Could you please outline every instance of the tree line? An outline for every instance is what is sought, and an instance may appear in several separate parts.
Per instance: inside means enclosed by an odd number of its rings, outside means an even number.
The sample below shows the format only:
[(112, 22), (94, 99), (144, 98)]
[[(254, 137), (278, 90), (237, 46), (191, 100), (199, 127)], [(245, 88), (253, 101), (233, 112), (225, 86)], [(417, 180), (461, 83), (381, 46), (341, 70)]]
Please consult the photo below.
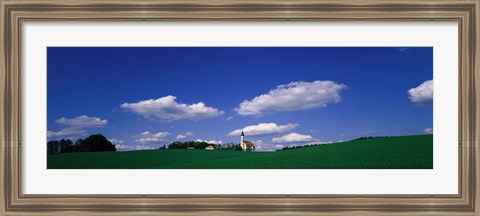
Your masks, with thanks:
[[(240, 146), (240, 144), (228, 143), (221, 145), (223, 144), (214, 144), (208, 143), (204, 141), (187, 141), (183, 142), (179, 141), (176, 141), (169, 144), (168, 145), (168, 149), (204, 149), (208, 146), (211, 145), (214, 149), (219, 150), (242, 150)], [(161, 149), (166, 149), (166, 147), (165, 146), (158, 148)]]
[[(321, 144), (309, 144), (307, 145), (299, 146), (285, 147), (279, 150), (276, 151), (279, 151), (288, 150), (300, 148), (316, 146)], [(364, 137), (360, 137), (355, 139), (350, 140), (352, 141), (365, 140), (369, 139), (382, 138), (393, 137), (391, 136), (368, 136)]]
[(290, 150), (292, 149), (305, 148), (320, 145), (318, 144), (309, 144), (305, 145), (301, 146), (302, 145), (297, 146), (293, 146), (289, 147), (288, 146), (281, 148), (283, 149), (275, 150), (277, 151)]
[(101, 134), (94, 134), (84, 139), (81, 138), (76, 140), (74, 144), (71, 139), (52, 140), (47, 142), (47, 153), (50, 154), (62, 153), (81, 152), (87, 152), (110, 151), (116, 151), (115, 145), (110, 142), (106, 137)]
[(351, 140), (354, 141), (361, 140), (370, 139), (379, 138), (383, 138), (394, 137), (392, 136), (370, 136), (366, 137), (361, 137)]

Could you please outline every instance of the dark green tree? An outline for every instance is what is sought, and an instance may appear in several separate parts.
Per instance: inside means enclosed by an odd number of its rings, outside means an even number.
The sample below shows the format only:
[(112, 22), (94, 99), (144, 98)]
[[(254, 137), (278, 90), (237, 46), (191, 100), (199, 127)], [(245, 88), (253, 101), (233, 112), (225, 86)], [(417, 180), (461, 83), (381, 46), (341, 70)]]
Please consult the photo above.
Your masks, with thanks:
[(62, 139), (59, 141), (60, 149), (60, 153), (66, 153), (73, 152), (73, 142), (69, 139)]
[(79, 152), (88, 152), (109, 151), (116, 151), (115, 147), (106, 137), (101, 134), (93, 134), (95, 135), (91, 135), (80, 142), (79, 143), (77, 139), (78, 146), (76, 147), (76, 151)]
[(77, 139), (77, 141), (75, 143), (76, 146), (78, 146), (82, 144), (83, 143), (83, 139), (81, 138)]
[(243, 150), (240, 145), (235, 145), (234, 148), (235, 151), (243, 151)]
[(59, 153), (60, 151), (60, 146), (59, 141), (55, 140), (52, 140), (47, 142), (47, 154), (52, 154)]
[(76, 140), (73, 148), (73, 152), (78, 152), (81, 145), (82, 145), (83, 141), (83, 140), (84, 139), (80, 138)]

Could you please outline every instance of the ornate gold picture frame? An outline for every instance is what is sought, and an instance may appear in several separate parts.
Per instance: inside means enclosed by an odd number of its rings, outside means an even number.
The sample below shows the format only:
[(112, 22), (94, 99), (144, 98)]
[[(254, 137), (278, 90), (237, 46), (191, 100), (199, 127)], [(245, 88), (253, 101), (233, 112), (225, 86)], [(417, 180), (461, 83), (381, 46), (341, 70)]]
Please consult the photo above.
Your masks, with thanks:
[[(0, 215), (220, 215), (434, 215), (479, 215), (479, 153), (478, 146), (480, 142), (477, 126), (480, 122), (479, 112), (480, 91), (479, 66), (479, 24), (480, 0), (451, 0), (381, 1), (373, 0), (357, 1), (353, 0), (337, 1), (307, 0), (291, 1), (260, 0), (262, 1), (218, 0), (193, 1), (189, 0), (172, 1), (152, 0), (135, 1), (131, 0), (78, 0), (74, 1), (36, 0), (0, 0), (0, 98), (2, 102), (0, 112)], [(440, 22), (444, 21), (457, 22), (459, 26), (459, 66), (459, 151), (459, 193), (454, 195), (443, 194), (400, 195), (396, 194), (366, 195), (353, 194), (341, 195), (330, 194), (306, 195), (279, 194), (273, 195), (249, 195), (245, 194), (231, 195), (168, 195), (164, 194), (150, 195), (143, 194), (127, 195), (74, 195), (70, 194), (36, 195), (22, 193), (21, 159), (22, 133), (22, 84), (21, 80), (22, 72), (22, 22), (55, 22), (57, 21), (88, 22), (212, 22), (232, 21), (237, 22), (353, 22), (359, 21), (382, 22)]]

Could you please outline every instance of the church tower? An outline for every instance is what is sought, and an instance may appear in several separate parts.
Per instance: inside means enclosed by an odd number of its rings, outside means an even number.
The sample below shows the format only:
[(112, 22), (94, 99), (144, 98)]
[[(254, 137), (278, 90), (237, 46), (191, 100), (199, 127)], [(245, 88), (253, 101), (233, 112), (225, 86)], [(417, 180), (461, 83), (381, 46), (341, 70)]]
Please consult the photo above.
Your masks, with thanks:
[(242, 130), (240, 140), (240, 145), (243, 151), (246, 151), (246, 147), (244, 141), (244, 134)]

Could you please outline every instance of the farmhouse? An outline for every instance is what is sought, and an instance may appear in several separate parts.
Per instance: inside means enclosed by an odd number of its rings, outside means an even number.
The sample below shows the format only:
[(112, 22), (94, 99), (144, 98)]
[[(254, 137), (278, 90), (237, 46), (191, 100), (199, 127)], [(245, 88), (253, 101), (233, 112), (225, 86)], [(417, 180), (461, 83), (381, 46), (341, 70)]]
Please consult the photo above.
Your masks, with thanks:
[(209, 145), (204, 149), (209, 150), (214, 150), (214, 147), (211, 145)]
[(243, 151), (255, 151), (255, 147), (253, 143), (254, 142), (249, 141), (245, 141), (244, 139), (244, 135), (243, 131), (242, 131), (240, 139), (240, 145)]

